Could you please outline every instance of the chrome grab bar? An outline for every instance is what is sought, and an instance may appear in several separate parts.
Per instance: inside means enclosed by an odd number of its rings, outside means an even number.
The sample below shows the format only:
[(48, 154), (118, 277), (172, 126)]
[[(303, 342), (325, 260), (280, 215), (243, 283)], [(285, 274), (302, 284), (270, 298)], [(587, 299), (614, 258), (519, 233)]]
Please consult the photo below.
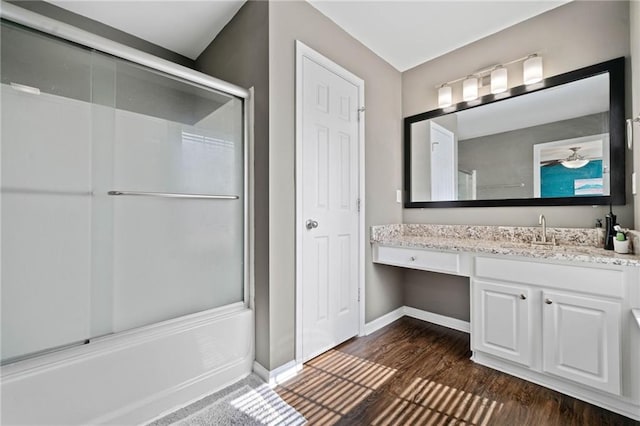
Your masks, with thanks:
[(108, 195), (115, 196), (147, 196), (151, 197), (172, 198), (200, 199), (210, 199), (233, 200), (239, 199), (239, 196), (235, 195), (218, 195), (196, 194), (170, 193), (150, 192), (128, 191), (118, 191), (114, 190), (112, 191), (108, 191)]

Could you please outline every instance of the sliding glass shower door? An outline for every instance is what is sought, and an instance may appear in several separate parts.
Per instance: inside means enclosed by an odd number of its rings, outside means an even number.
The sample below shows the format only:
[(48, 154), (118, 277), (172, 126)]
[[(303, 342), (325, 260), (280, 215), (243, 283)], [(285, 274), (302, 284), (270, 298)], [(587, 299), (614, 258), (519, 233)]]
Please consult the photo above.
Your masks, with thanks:
[(243, 103), (240, 99), (3, 22), (2, 26), (1, 243), (2, 361), (9, 362), (38, 352), (84, 342), (95, 337), (244, 301), (244, 188)]

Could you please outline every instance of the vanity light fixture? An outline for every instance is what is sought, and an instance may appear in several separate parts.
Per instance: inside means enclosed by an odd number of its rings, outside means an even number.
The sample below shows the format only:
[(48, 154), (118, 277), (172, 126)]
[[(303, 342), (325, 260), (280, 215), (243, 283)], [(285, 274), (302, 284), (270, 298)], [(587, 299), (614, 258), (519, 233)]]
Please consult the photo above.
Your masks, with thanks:
[(470, 101), (474, 100), (478, 98), (478, 78), (474, 75), (469, 75), (463, 82), (463, 101)]
[(486, 82), (485, 80), (490, 78), (490, 93), (496, 95), (504, 92), (509, 91), (507, 66), (521, 62), (523, 62), (523, 81), (525, 85), (537, 83), (543, 79), (542, 57), (537, 52), (517, 59), (499, 64), (477, 71), (470, 75), (446, 82), (435, 86), (438, 91), (438, 104), (439, 108), (445, 108), (451, 106), (454, 102), (452, 94), (452, 84), (462, 82), (462, 100), (468, 102), (475, 100), (479, 97), (479, 88), (483, 86)]
[(491, 93), (496, 94), (501, 93), (506, 91), (508, 87), (508, 76), (507, 69), (501, 65), (497, 65), (490, 74)]
[(439, 108), (444, 108), (448, 107), (452, 105), (452, 87), (445, 84), (441, 86), (438, 90), (438, 104)]
[(543, 72), (542, 57), (536, 54), (534, 54), (527, 57), (523, 64), (523, 80), (526, 85), (537, 83), (543, 79)]

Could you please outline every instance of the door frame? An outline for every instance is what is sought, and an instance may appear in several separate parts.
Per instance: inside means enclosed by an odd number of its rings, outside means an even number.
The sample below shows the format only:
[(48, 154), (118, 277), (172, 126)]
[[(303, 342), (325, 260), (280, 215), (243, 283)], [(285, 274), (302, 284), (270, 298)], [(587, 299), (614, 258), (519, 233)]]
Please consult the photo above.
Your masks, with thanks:
[(302, 284), (303, 280), (302, 267), (302, 232), (304, 225), (302, 198), (302, 141), (303, 137), (302, 120), (302, 94), (303, 90), (302, 71), (303, 58), (308, 58), (349, 82), (358, 87), (358, 177), (359, 181), (358, 186), (359, 209), (358, 226), (358, 292), (359, 298), (358, 307), (359, 313), (358, 336), (364, 335), (365, 306), (365, 238), (367, 234), (365, 228), (365, 147), (364, 80), (317, 52), (297, 39), (295, 45), (296, 67), (295, 100), (295, 151), (296, 225), (295, 294), (295, 361), (298, 366), (303, 363), (302, 346), (303, 331), (302, 324)]
[(434, 171), (438, 172), (433, 163), (434, 154), (434, 145), (440, 143), (433, 141), (433, 136), (434, 130), (443, 134), (447, 135), (451, 142), (451, 146), (453, 149), (452, 159), (453, 166), (452, 175), (453, 181), (453, 185), (452, 189), (454, 193), (449, 199), (458, 200), (457, 187), (458, 183), (457, 174), (457, 167), (458, 159), (456, 138), (454, 132), (443, 126), (431, 120), (429, 128), (429, 139), (430, 145), (429, 149), (431, 174), (430, 179), (431, 189), (430, 187), (431, 200), (436, 201), (447, 201), (447, 199), (443, 200), (438, 199), (434, 200)]

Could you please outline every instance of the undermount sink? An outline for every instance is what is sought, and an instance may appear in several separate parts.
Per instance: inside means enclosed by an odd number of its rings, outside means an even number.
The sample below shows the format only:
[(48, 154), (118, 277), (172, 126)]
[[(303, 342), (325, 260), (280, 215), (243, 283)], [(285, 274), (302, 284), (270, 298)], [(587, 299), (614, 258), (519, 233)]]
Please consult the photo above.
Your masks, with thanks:
[(550, 243), (546, 244), (534, 243), (532, 242), (530, 245), (532, 248), (544, 250), (551, 250), (559, 248), (560, 246), (556, 244), (552, 244)]
[(553, 251), (565, 251), (581, 253), (589, 253), (593, 251), (593, 248), (589, 246), (569, 245), (565, 245), (557, 243), (555, 245), (550, 243), (548, 244), (536, 244), (532, 242), (527, 243), (523, 242), (505, 242), (500, 244), (500, 248), (511, 249), (526, 249), (530, 250)]
[(521, 242), (506, 242), (502, 243), (499, 243), (499, 244), (501, 248), (514, 249), (520, 249), (529, 248), (533, 246), (529, 243)]
[(533, 242), (506, 242), (500, 244), (500, 247), (510, 249), (533, 249), (550, 250), (560, 248), (561, 246), (557, 244), (552, 244), (551, 242), (544, 244), (537, 244)]
[(559, 246), (555, 238), (555, 237), (550, 241), (544, 241), (546, 242), (541, 241), (537, 241), (535, 240), (531, 242), (531, 246), (533, 247), (544, 248), (551, 248)]

